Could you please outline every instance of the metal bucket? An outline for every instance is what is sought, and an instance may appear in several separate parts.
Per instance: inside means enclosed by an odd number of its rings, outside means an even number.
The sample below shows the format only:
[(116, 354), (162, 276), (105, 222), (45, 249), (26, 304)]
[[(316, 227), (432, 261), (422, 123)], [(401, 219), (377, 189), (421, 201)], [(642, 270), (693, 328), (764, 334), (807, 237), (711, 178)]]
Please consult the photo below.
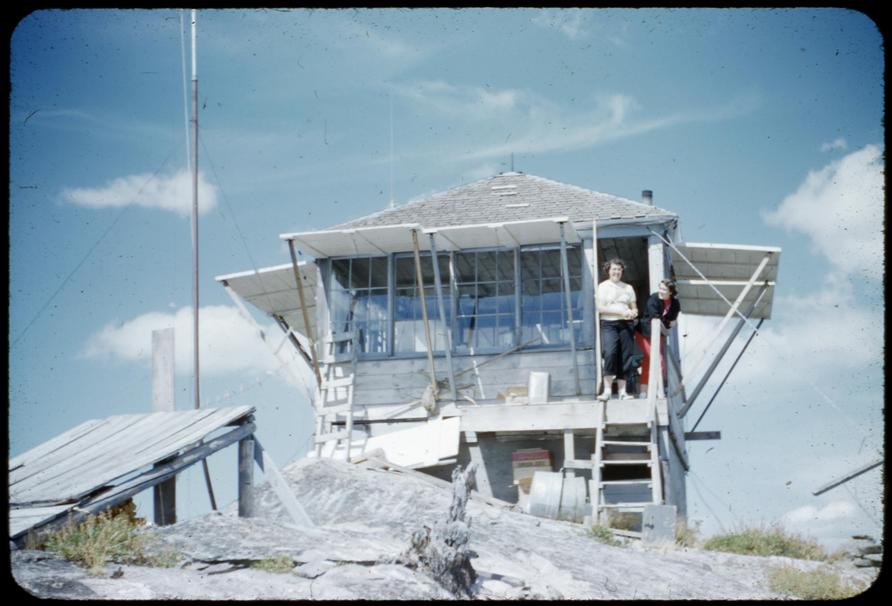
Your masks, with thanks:
[(562, 472), (550, 472), (538, 471), (534, 473), (529, 496), (529, 514), (540, 517), (580, 522), (587, 513), (585, 479), (581, 477), (564, 477)]

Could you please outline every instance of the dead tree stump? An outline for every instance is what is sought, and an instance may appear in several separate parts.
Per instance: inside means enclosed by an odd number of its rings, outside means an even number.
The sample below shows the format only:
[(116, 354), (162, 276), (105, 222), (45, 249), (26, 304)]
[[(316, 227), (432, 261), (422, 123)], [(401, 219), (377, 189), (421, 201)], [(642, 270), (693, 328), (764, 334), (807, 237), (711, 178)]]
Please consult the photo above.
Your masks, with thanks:
[(444, 588), (454, 594), (469, 596), (477, 575), (470, 562), (473, 553), (468, 546), (470, 535), (470, 519), (466, 515), (466, 506), (474, 480), (475, 464), (471, 463), (463, 473), (459, 465), (454, 469), (452, 475), (452, 499), (446, 519), (435, 523), (433, 529), (425, 526), (413, 533), (409, 549), (400, 556), (397, 560), (409, 567), (425, 571)]

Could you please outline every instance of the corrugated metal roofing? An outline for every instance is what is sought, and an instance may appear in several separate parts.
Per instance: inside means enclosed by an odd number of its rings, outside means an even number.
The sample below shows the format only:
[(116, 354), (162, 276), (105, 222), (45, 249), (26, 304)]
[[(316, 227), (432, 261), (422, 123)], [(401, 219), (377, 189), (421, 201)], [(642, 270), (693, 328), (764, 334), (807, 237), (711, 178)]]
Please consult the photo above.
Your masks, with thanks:
[(572, 221), (654, 218), (670, 219), (676, 217), (674, 213), (654, 206), (615, 196), (592, 191), (536, 176), (515, 172), (508, 172), (461, 186), (411, 202), (401, 207), (385, 210), (328, 228), (332, 230), (361, 227), (417, 223), (426, 228), (539, 219), (556, 216), (566, 216)]
[(78, 501), (144, 468), (172, 456), (202, 440), (218, 429), (237, 422), (254, 411), (253, 405), (225, 408), (209, 408), (196, 410), (123, 415), (88, 421), (9, 461), (9, 507), (55, 507)]

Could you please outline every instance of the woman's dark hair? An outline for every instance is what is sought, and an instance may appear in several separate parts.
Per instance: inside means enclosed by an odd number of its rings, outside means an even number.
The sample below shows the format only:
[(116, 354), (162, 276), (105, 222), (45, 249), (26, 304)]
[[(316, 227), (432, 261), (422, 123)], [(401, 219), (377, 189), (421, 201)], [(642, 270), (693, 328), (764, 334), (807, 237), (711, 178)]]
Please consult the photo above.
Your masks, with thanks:
[(622, 268), (623, 272), (625, 272), (625, 264), (621, 259), (617, 258), (613, 258), (602, 265), (602, 270), (609, 278), (609, 270), (611, 265), (617, 265)]
[(664, 279), (660, 281), (660, 284), (665, 285), (669, 291), (671, 297), (677, 297), (677, 287), (675, 281), (670, 279)]

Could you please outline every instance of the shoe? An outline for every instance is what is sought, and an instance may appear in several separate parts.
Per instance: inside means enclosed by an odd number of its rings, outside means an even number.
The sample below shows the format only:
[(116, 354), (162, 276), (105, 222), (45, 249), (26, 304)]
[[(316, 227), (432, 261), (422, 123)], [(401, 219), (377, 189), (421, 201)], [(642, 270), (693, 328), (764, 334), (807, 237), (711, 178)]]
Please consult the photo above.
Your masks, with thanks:
[(621, 395), (621, 399), (624, 400), (631, 400), (636, 399), (634, 395), (629, 393), (623, 392)]
[(610, 397), (610, 393), (605, 390), (600, 394), (597, 397), (597, 399), (603, 402), (607, 402), (608, 401)]

